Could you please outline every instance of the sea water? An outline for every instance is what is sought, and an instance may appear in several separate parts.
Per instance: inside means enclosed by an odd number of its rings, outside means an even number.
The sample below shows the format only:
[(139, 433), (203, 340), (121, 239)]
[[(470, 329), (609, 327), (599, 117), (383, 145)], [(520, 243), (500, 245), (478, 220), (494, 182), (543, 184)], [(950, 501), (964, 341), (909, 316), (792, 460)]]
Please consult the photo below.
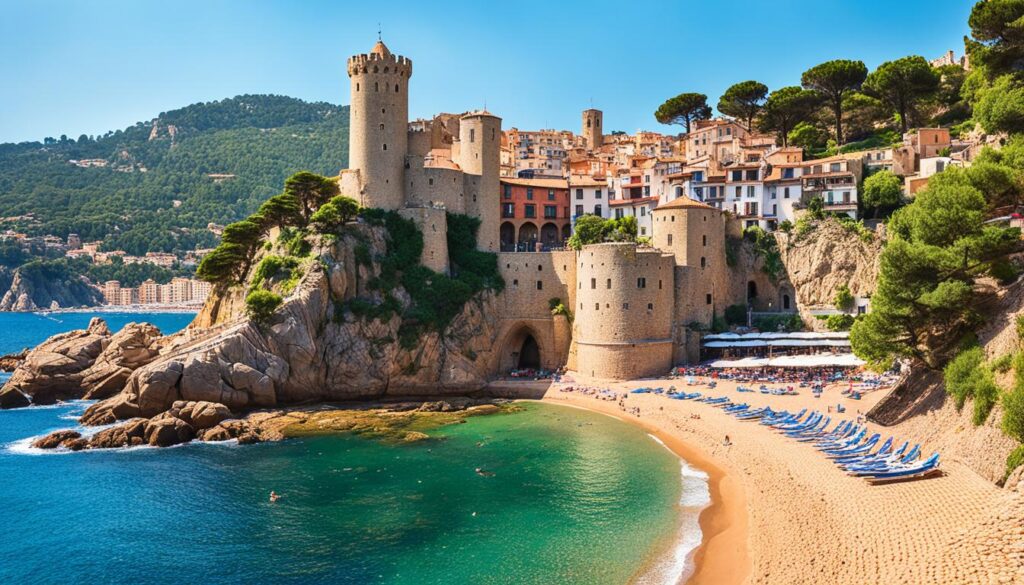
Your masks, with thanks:
[[(169, 449), (140, 448), (72, 453), (30, 449), (30, 439), (59, 428), (72, 428), (88, 403), (76, 402), (64, 405), (0, 411), (0, 500), (5, 536), (0, 541), (0, 583), (353, 583), (421, 584), (430, 583), (575, 583), (675, 582), (687, 572), (688, 557), (701, 538), (696, 518), (706, 498), (707, 481), (644, 431), (609, 417), (564, 407), (530, 403), (517, 412), (477, 417), (432, 432), (430, 441), (400, 445), (344, 435), (251, 445), (194, 443)], [(37, 326), (44, 337), (58, 331), (20, 315), (0, 315), (0, 354), (43, 340), (26, 337), (24, 329)], [(167, 333), (187, 323), (187, 315), (133, 315), (124, 320), (151, 320)], [(74, 318), (70, 329), (88, 323), (88, 316), (60, 315), (58, 319)], [(267, 500), (271, 489), (283, 496), (273, 504)]]

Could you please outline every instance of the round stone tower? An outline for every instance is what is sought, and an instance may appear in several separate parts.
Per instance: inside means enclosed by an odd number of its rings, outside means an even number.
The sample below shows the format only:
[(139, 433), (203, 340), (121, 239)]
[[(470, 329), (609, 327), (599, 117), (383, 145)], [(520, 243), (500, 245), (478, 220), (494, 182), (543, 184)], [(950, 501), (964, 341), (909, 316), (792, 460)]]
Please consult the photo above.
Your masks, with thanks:
[(663, 374), (671, 368), (673, 355), (672, 320), (674, 312), (673, 257), (651, 248), (638, 248), (634, 243), (605, 243), (585, 246), (577, 257), (577, 284), (574, 326), (577, 346), (577, 371), (586, 376), (605, 379), (628, 379)]
[(477, 243), (480, 250), (497, 252), (499, 248), (500, 202), (500, 181), (499, 177), (500, 157), (501, 119), (484, 110), (465, 114), (460, 118), (457, 163), (465, 174), (465, 207), (467, 214), (479, 218), (481, 223), (477, 236)]
[(594, 109), (588, 109), (583, 111), (582, 116), (582, 134), (586, 140), (587, 146), (590, 150), (598, 150), (603, 144), (603, 127), (602, 122), (603, 114), (600, 110)]
[(412, 60), (391, 53), (382, 41), (378, 41), (370, 53), (352, 56), (348, 60), (347, 70), (350, 78), (350, 124), (349, 167), (359, 171), (361, 185), (360, 202), (363, 206), (395, 210), (404, 206), (404, 165), (408, 142), (408, 86), (412, 71)]

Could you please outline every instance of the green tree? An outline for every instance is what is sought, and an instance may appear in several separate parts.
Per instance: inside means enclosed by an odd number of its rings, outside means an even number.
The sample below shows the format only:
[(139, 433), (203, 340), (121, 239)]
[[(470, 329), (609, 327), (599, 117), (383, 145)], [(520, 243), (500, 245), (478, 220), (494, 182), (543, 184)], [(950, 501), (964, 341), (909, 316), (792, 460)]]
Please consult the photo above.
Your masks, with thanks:
[(707, 95), (698, 93), (682, 93), (665, 101), (656, 111), (654, 115), (658, 122), (664, 124), (679, 124), (684, 126), (686, 133), (690, 133), (692, 122), (711, 118), (711, 109), (707, 104)]
[(717, 106), (718, 112), (745, 122), (748, 129), (752, 129), (755, 116), (761, 111), (768, 93), (768, 87), (762, 83), (752, 80), (748, 80), (730, 86), (720, 98)]
[(574, 225), (573, 233), (568, 240), (568, 244), (572, 249), (579, 250), (586, 245), (603, 242), (607, 231), (606, 221), (599, 216), (587, 214), (582, 216), (577, 219)]
[(823, 146), (827, 140), (827, 134), (812, 124), (805, 122), (799, 122), (788, 134), (788, 144), (802, 148), (806, 151), (814, 150)]
[(323, 231), (327, 231), (332, 230), (354, 219), (360, 213), (360, 207), (355, 200), (344, 196), (337, 196), (325, 203), (310, 217), (310, 222), (318, 226)]
[(968, 21), (973, 39), (967, 44), (973, 67), (983, 66), (992, 78), (1009, 73), (1018, 73), (1024, 70), (1024, 34), (1021, 23), (1024, 18), (1024, 0), (983, 0), (976, 3), (973, 7)]
[(972, 287), (976, 278), (988, 272), (995, 263), (1019, 247), (1020, 230), (984, 225), (986, 201), (982, 193), (972, 186), (962, 174), (944, 172), (934, 176), (927, 187), (918, 193), (913, 203), (897, 211), (889, 222), (890, 238), (882, 253), (877, 289), (872, 298), (872, 311), (854, 324), (851, 333), (851, 343), (856, 354), (875, 365), (885, 365), (896, 357), (912, 357), (932, 368), (939, 367), (950, 342), (978, 324), (980, 318), (971, 305)]
[(910, 56), (883, 63), (866, 77), (863, 84), (865, 92), (881, 100), (899, 117), (901, 132), (907, 132), (910, 121), (919, 103), (934, 96), (939, 88), (940, 74), (922, 56)]
[(814, 196), (809, 200), (807, 208), (809, 217), (816, 220), (820, 220), (824, 218), (824, 200), (819, 196)]
[(311, 215), (325, 203), (333, 197), (338, 195), (339, 187), (336, 180), (307, 171), (301, 171), (288, 178), (285, 183), (285, 192), (296, 198), (299, 204), (301, 217), (307, 222)]
[(279, 294), (263, 289), (256, 289), (247, 294), (245, 300), (246, 312), (250, 319), (258, 325), (265, 325), (269, 322), (274, 312), (283, 303), (283, 298)]
[(987, 132), (994, 133), (1005, 132), (1015, 134), (1024, 132), (1024, 84), (1012, 75), (1005, 75), (995, 80), (991, 87), (984, 90), (980, 93), (980, 97), (974, 106), (974, 117)]
[(759, 129), (764, 132), (775, 132), (784, 146), (788, 146), (790, 132), (800, 123), (806, 121), (818, 106), (819, 102), (818, 96), (815, 92), (796, 86), (790, 86), (781, 88), (769, 94), (763, 108), (758, 124)]
[(836, 309), (845, 312), (851, 311), (854, 307), (855, 300), (848, 286), (846, 285), (840, 286), (835, 295), (833, 303)]
[(239, 271), (245, 260), (245, 251), (243, 247), (236, 244), (222, 243), (209, 253), (205, 255), (197, 268), (196, 275), (199, 279), (213, 283), (223, 283), (240, 276)]
[(842, 121), (843, 105), (843, 99), (847, 94), (860, 88), (867, 76), (867, 69), (863, 62), (850, 60), (833, 60), (818, 65), (809, 69), (802, 74), (801, 83), (805, 88), (813, 90), (820, 94), (829, 106), (834, 116), (836, 140), (839, 145), (843, 145), (843, 125)]
[(861, 201), (864, 207), (873, 211), (873, 216), (877, 216), (879, 209), (893, 209), (901, 204), (903, 189), (903, 183), (901, 179), (889, 170), (882, 170), (871, 175), (864, 180)]
[(301, 220), (301, 207), (299, 202), (293, 194), (283, 193), (270, 198), (259, 207), (258, 214), (264, 218), (269, 225), (276, 226), (280, 228), (297, 225)]

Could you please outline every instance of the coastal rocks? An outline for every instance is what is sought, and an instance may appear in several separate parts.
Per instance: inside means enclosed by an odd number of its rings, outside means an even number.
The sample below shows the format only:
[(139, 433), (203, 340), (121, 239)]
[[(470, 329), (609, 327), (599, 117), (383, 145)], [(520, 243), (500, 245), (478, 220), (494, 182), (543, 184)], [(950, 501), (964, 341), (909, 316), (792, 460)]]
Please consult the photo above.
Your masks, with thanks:
[(117, 426), (102, 430), (91, 437), (89, 444), (89, 448), (117, 448), (129, 446), (139, 446), (145, 444), (145, 431), (149, 420), (140, 418), (135, 418)]
[(170, 412), (150, 420), (146, 425), (144, 431), (144, 441), (151, 446), (166, 447), (190, 441), (195, 437), (195, 429), (184, 421), (170, 414)]
[(12, 372), (22, 363), (29, 353), (29, 349), (25, 348), (20, 352), (0, 356), (0, 371), (5, 372)]
[(93, 318), (87, 329), (73, 331), (53, 336), (27, 354), (3, 389), (0, 403), (22, 406), (27, 405), (12, 392), (16, 391), (28, 397), (33, 404), (51, 404), (60, 399), (85, 397), (95, 399), (110, 396), (120, 391), (131, 372), (155, 359), (159, 351), (158, 342), (161, 338), (160, 330), (150, 324), (130, 323), (113, 336), (103, 319)]
[(6, 385), (0, 389), (0, 409), (4, 409), (19, 408), (31, 405), (31, 399), (14, 386)]
[(53, 336), (30, 352), (3, 388), (5, 393), (13, 389), (29, 397), (34, 404), (51, 404), (62, 398), (76, 398), (82, 395), (81, 385), (83, 374), (93, 364), (109, 343), (111, 335), (104, 321), (94, 317), (86, 330), (76, 330)]
[(10, 279), (0, 277), (0, 284), (8, 285), (0, 289), (0, 311), (33, 311), (41, 309), (51, 309), (64, 307), (95, 306), (103, 303), (102, 294), (82, 277), (49, 267), (31, 263), (16, 269)]
[(159, 353), (158, 341), (161, 337), (161, 331), (156, 327), (147, 323), (128, 323), (116, 334), (112, 336), (106, 348), (82, 375), (82, 385), (85, 390), (84, 399), (102, 399), (111, 396), (122, 389), (132, 371), (153, 361)]
[(59, 430), (51, 433), (43, 437), (32, 442), (30, 447), (42, 449), (53, 449), (59, 446), (65, 446), (69, 443), (81, 438), (80, 432), (69, 430)]

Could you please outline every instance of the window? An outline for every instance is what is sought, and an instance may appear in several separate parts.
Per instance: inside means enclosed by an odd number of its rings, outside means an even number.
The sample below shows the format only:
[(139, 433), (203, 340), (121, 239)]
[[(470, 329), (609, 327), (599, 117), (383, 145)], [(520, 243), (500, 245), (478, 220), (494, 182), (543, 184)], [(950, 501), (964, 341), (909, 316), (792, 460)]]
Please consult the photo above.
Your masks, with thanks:
[(621, 208), (615, 210), (615, 215), (616, 219), (620, 219), (622, 218), (624, 214), (622, 209)]
[(548, 191), (548, 200), (550, 201), (554, 201), (555, 199), (555, 191), (550, 189)]
[(502, 203), (502, 218), (514, 218), (514, 210), (515, 206), (514, 203)]
[(595, 303), (595, 310), (599, 310), (600, 309), (600, 305), (599, 303)]
[(789, 179), (794, 178), (794, 169), (792, 168), (786, 168), (782, 170), (782, 178)]
[(637, 279), (637, 287), (642, 289), (647, 287), (646, 286), (646, 279), (643, 277), (641, 277)]
[(941, 160), (937, 161), (936, 162), (936, 173), (941, 172), (943, 171), (945, 166), (945, 162)]
[(583, 189), (581, 188), (577, 188), (576, 191), (576, 199), (579, 200), (583, 199)]
[(610, 278), (606, 280), (606, 287), (607, 289), (611, 289), (612, 287), (612, 281)]
[(737, 170), (733, 170), (731, 174), (732, 178), (732, 181), (741, 181), (742, 179), (742, 171)]
[(591, 281), (591, 287), (592, 289), (596, 289), (596, 278), (592, 278)]
[(742, 193), (742, 187), (737, 185), (734, 189), (734, 196), (737, 200), (741, 197)]
[(629, 305), (628, 302), (622, 304), (622, 308), (623, 310), (627, 310), (629, 309)]
[(537, 281), (536, 282), (536, 289), (539, 290), (543, 290), (543, 281), (539, 280)]
[(516, 287), (518, 286), (518, 279), (514, 279), (513, 282), (513, 286)]
[(789, 199), (790, 197), (790, 189), (789, 187), (785, 187), (784, 189), (783, 198), (785, 199)]
[(662, 280), (659, 280), (658, 282), (658, 286), (659, 290), (662, 290), (663, 286), (663, 284)]
[(596, 189), (595, 192), (595, 198), (597, 199), (601, 199), (602, 197), (602, 190), (600, 189)]
[(755, 188), (753, 185), (749, 185), (748, 187), (747, 185), (747, 198), (751, 198), (755, 197)]
[(383, 144), (383, 150), (385, 151), (387, 150), (387, 146), (386, 144), (387, 143)]
[(641, 207), (640, 210), (640, 216), (646, 216), (646, 207)]
[(777, 198), (777, 193), (773, 188), (770, 194), (770, 198), (774, 200), (775, 199)]
[(513, 198), (512, 197), (512, 190), (511, 185), (505, 184), (503, 187), (504, 194), (504, 198), (509, 199)]
[(584, 206), (581, 204), (575, 206), (575, 214), (576, 216), (580, 216), (584, 214)]
[(475, 141), (475, 129), (472, 129), (471, 127), (469, 136), (470, 138), (470, 143), (476, 142)]
[(711, 294), (707, 294), (706, 297), (706, 304), (711, 305), (712, 303), (712, 296)]
[(544, 217), (548, 219), (553, 219), (557, 218), (557, 206), (545, 205), (544, 208)]
[(703, 200), (703, 188), (701, 187), (694, 187), (693, 191), (696, 198), (700, 200)]
[(831, 163), (830, 166), (830, 172), (840, 172), (841, 170), (841, 163), (836, 162), (838, 163)]
[(673, 236), (672, 234), (668, 234), (667, 239), (667, 245), (670, 246), (673, 244)]
[(706, 235), (702, 235), (702, 246), (706, 246), (707, 244), (707, 237)]
[(599, 204), (594, 206), (594, 214), (598, 216), (602, 216), (602, 206)]
[(772, 204), (772, 216), (777, 215), (777, 204)]
[(526, 194), (527, 201), (528, 200), (533, 200), (533, 188), (531, 187), (527, 187)]
[(653, 303), (648, 303), (647, 306), (647, 310), (649, 311), (653, 310)]
[(701, 267), (704, 268), (706, 267), (706, 259), (705, 257), (701, 257), (700, 262)]
[(758, 170), (754, 169), (756, 170), (747, 170), (746, 173), (746, 180), (752, 180), (756, 181), (758, 178)]
[(536, 218), (536, 206), (533, 204), (525, 204), (525, 211), (524, 216), (528, 218)]

